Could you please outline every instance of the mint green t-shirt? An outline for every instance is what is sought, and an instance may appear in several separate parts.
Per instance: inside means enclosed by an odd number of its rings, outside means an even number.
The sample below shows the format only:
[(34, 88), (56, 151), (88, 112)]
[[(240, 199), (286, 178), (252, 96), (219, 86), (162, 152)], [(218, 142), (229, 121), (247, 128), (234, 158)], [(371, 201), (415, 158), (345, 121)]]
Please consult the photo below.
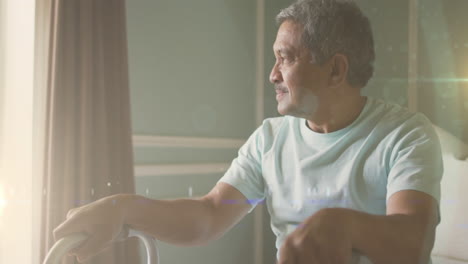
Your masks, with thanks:
[[(252, 210), (258, 202), (265, 200), (271, 217), (271, 227), (277, 238), (276, 246), (278, 250), (286, 236), (308, 217), (323, 208), (336, 207), (348, 208), (372, 214), (386, 215), (386, 202), (391, 195), (402, 190), (415, 190), (427, 193), (439, 201), (440, 197), (440, 183), (443, 170), (440, 143), (430, 121), (421, 113), (411, 113), (405, 108), (368, 97), (366, 104), (359, 116), (351, 125), (338, 131), (325, 134), (315, 132), (308, 128), (305, 119), (288, 116), (266, 119), (241, 148), (237, 157), (220, 181), (230, 184), (241, 192), (252, 203)], [(354, 256), (356, 263), (370, 263), (365, 257)]]

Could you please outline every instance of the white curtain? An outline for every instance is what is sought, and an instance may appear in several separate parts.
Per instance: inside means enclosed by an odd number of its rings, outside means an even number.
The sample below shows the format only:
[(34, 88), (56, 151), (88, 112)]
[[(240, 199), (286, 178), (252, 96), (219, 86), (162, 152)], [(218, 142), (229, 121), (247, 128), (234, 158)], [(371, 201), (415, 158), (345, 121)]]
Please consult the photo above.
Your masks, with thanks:
[[(41, 190), (35, 190), (41, 197), (40, 210), (35, 211), (41, 218), (39, 237), (35, 244), (39, 249), (38, 257), (42, 261), (53, 243), (52, 230), (64, 220), (69, 209), (83, 205), (114, 193), (134, 193), (134, 184), (131, 133), (125, 8), (124, 0), (43, 0), (38, 2), (36, 14), (36, 116), (35, 123), (38, 129), (35, 135), (38, 139), (35, 149), (35, 169), (41, 180)], [(136, 241), (127, 241), (126, 243), (117, 245), (94, 258), (90, 263), (108, 264), (121, 263), (138, 263), (138, 253)], [(75, 263), (70, 256), (65, 263)]]
[(32, 142), (32, 110), (34, 31), (34, 0), (0, 0), (0, 263), (31, 263), (31, 250), (32, 212), (32, 196), (31, 192), (32, 186), (31, 174), (32, 154), (31, 148)]

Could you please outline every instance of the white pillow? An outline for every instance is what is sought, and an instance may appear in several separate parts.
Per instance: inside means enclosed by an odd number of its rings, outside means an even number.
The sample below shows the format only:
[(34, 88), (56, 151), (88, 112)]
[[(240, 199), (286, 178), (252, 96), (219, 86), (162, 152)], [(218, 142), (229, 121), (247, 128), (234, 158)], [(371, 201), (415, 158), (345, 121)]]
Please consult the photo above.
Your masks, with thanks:
[[(435, 244), (432, 254), (440, 256), (446, 256), (457, 259), (468, 261), (468, 160), (460, 160), (468, 157), (468, 147), (459, 140), (440, 128), (436, 128), (442, 147), (444, 167), (444, 172), (441, 184), (441, 200), (440, 204), (441, 216), (441, 222), (437, 228)], [(438, 262), (441, 263), (459, 263), (457, 262), (448, 262)]]
[(432, 264), (468, 264), (468, 261), (458, 260), (446, 257), (440, 256), (432, 256)]

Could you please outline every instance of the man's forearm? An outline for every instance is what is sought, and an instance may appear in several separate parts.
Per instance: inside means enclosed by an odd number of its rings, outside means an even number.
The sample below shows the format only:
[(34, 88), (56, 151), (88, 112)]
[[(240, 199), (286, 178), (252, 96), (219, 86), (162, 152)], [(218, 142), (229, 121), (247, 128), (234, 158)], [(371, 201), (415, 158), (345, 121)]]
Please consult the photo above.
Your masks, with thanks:
[(210, 206), (200, 200), (190, 199), (168, 200), (153, 200), (142, 196), (125, 194), (117, 196), (118, 203), (122, 206), (123, 212), (124, 223), (130, 227), (143, 231), (154, 236), (158, 239), (173, 244), (185, 246), (204, 244), (214, 235), (210, 229), (213, 211)]
[(344, 217), (350, 221), (351, 234), (351, 241), (353, 248), (370, 258), (374, 264), (392, 264), (396, 263), (401, 264), (418, 264), (420, 263), (427, 264), (434, 240), (435, 227), (435, 223), (431, 223), (429, 218), (406, 215), (373, 215), (352, 210), (346, 209), (339, 209)]

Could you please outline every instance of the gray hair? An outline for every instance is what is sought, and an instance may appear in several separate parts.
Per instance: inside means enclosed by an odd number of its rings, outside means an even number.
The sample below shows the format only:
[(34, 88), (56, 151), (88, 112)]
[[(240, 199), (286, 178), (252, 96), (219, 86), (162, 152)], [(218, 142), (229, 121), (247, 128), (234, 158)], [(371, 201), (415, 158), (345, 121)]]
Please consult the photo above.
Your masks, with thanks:
[(299, 0), (288, 7), (280, 11), (276, 18), (278, 25), (281, 25), (284, 21), (289, 20), (302, 25), (304, 29), (302, 39), (304, 43), (310, 50), (315, 63), (321, 65), (331, 58), (335, 54), (339, 53), (344, 55), (348, 58), (349, 68), (347, 79), (351, 86), (356, 87), (364, 87), (372, 76), (374, 69), (373, 65), (375, 57), (374, 45), (372, 32), (369, 20), (355, 3), (350, 0)]

